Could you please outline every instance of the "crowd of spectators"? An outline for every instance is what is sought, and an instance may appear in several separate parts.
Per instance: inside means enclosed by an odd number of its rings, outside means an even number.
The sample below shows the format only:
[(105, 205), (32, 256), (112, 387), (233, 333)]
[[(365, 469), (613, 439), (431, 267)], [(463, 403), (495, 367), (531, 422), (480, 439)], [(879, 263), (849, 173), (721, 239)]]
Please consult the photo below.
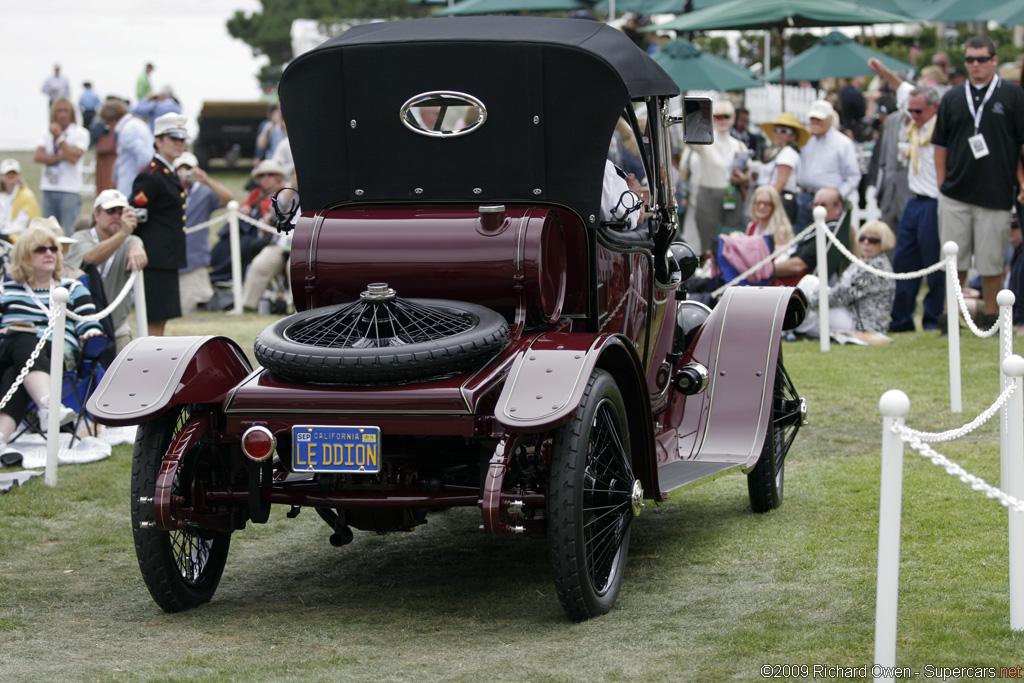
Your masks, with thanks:
[[(715, 140), (709, 147), (685, 147), (674, 167), (678, 171), (677, 196), (683, 205), (683, 237), (708, 257), (717, 257), (720, 234), (772, 235), (774, 245), (783, 244), (811, 223), (815, 205), (828, 209), (827, 224), (842, 242), (881, 270), (915, 272), (941, 260), (941, 244), (952, 240), (960, 246), (958, 267), (961, 283), (969, 293), (968, 273), (980, 277), (979, 323), (991, 325), (997, 318), (996, 293), (1005, 286), (1016, 288), (1015, 322), (1024, 336), (1024, 252), (1016, 217), (1024, 200), (1024, 93), (1020, 60), (1000, 67), (995, 44), (985, 35), (967, 40), (963, 65), (953, 65), (945, 52), (936, 52), (931, 63), (910, 73), (895, 74), (876, 58), (866, 65), (876, 76), (822, 84), (826, 96), (810, 105), (803, 121), (787, 111), (754, 127), (747, 112), (725, 99), (713, 103)], [(850, 302), (849, 291), (875, 292), (871, 309), (887, 308), (886, 315), (853, 317), (855, 330), (885, 333), (945, 328), (943, 271), (928, 275), (922, 315), (915, 318), (921, 279), (901, 280), (883, 288), (880, 275), (866, 279), (842, 274), (850, 269), (830, 246), (829, 271), (838, 301)], [(775, 260), (775, 283), (795, 285), (814, 270), (813, 240), (806, 238)], [(881, 216), (866, 236), (848, 223), (854, 202), (863, 203), (872, 186)], [(879, 297), (888, 297), (888, 306), (881, 306)]]

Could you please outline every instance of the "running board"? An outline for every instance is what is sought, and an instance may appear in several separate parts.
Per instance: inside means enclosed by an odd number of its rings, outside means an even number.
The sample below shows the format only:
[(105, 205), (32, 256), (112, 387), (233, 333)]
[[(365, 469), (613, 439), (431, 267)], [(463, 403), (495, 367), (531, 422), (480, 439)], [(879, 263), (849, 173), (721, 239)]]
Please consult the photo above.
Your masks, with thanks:
[(697, 461), (677, 461), (658, 467), (658, 475), (663, 497), (672, 491), (706, 479), (715, 478), (730, 471), (742, 468), (742, 463), (732, 463)]

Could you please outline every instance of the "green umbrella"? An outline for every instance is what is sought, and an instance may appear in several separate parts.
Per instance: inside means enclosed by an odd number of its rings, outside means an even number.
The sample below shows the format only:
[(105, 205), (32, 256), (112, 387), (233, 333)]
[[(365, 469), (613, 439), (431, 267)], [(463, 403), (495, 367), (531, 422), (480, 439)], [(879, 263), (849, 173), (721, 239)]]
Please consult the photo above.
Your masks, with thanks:
[(940, 2), (934, 3), (918, 16), (931, 21), (958, 22), (973, 22), (987, 20), (987, 14), (1004, 4), (1007, 0), (941, 0)]
[(660, 65), (679, 86), (682, 91), (693, 90), (737, 90), (761, 86), (760, 82), (753, 77), (749, 70), (734, 63), (698, 49), (691, 43), (683, 39), (676, 39), (664, 45), (652, 58)]
[[(787, 78), (796, 81), (802, 80), (817, 81), (827, 77), (846, 78), (873, 74), (867, 62), (872, 57), (879, 59), (889, 68), (894, 71), (909, 71), (912, 67), (908, 64), (861, 45), (840, 32), (834, 31), (823, 38), (814, 46), (801, 53), (786, 64)], [(781, 68), (776, 68), (767, 74), (764, 80), (770, 82), (779, 82), (781, 78)]]
[(647, 31), (668, 29), (680, 31), (712, 30), (717, 29), (755, 30), (819, 26), (825, 27), (882, 23), (906, 23), (914, 21), (907, 16), (839, 0), (728, 0), (709, 7), (682, 15), (669, 22), (640, 30)]
[(1009, 26), (1024, 25), (1024, 4), (1019, 0), (1009, 0), (1009, 1), (985, 12), (983, 17), (988, 20), (996, 21), (1002, 25)]
[(451, 7), (445, 7), (432, 11), (433, 15), (440, 16), (508, 13), (530, 11), (545, 11), (587, 9), (593, 8), (593, 2), (585, 0), (462, 0)]
[[(684, 14), (665, 24), (639, 29), (644, 32), (668, 29), (683, 31), (712, 30), (717, 29), (756, 30), (775, 29), (782, 38), (785, 28), (801, 27), (859, 25), (879, 23), (908, 23), (914, 21), (903, 15), (837, 0), (729, 0), (704, 9)], [(780, 81), (786, 83), (785, 65), (783, 61)], [(783, 109), (785, 104), (783, 91)]]

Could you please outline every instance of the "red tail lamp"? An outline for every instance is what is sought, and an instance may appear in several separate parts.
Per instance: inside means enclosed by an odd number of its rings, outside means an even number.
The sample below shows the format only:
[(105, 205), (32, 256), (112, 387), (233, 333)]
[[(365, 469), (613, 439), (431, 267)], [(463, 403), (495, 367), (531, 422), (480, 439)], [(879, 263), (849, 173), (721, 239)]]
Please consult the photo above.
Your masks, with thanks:
[(276, 438), (266, 427), (260, 426), (254, 426), (247, 429), (242, 436), (241, 445), (243, 453), (249, 458), (256, 462), (263, 462), (269, 458), (274, 452), (276, 447)]

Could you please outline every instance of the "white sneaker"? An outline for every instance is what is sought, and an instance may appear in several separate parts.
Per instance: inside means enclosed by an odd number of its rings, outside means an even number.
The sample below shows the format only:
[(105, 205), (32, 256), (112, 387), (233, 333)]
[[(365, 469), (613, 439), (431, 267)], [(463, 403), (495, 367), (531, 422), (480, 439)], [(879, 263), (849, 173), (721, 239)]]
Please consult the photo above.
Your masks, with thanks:
[[(45, 397), (40, 403), (38, 407), (38, 415), (41, 429), (46, 429), (48, 424), (49, 410), (49, 397)], [(62, 426), (73, 422), (77, 417), (77, 413), (72, 409), (66, 406), (61, 403), (59, 414), (59, 425)]]

